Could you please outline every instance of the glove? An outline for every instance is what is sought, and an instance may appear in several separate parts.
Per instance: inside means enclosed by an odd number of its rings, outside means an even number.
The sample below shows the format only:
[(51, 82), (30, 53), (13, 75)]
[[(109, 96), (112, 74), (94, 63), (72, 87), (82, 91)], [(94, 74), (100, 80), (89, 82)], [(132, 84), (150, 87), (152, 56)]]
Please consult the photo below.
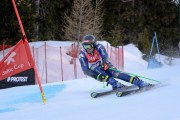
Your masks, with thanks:
[(97, 76), (97, 80), (103, 81), (107, 82), (108, 81), (110, 77), (107, 75), (106, 76), (102, 74), (100, 74)]
[(109, 67), (108, 63), (104, 63), (102, 66), (104, 70), (107, 70)]

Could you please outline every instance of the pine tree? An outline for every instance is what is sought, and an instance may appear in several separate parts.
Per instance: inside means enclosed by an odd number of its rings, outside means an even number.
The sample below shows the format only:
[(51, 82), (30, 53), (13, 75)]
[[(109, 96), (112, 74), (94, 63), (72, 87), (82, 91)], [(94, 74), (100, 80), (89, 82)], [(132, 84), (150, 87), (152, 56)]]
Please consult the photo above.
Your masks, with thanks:
[(94, 0), (96, 1), (94, 6), (95, 6), (94, 12), (95, 10), (94, 14), (94, 18), (93, 29), (93, 35), (95, 35), (98, 40), (98, 38), (101, 39), (102, 37), (101, 33), (102, 34), (103, 19), (104, 12), (103, 8), (103, 4), (104, 0)]
[(69, 16), (68, 12), (66, 13), (64, 19), (65, 17), (64, 35), (65, 33), (64, 37), (65, 39), (70, 40), (76, 41), (76, 40), (80, 39), (80, 35), (82, 36), (86, 34), (92, 34), (93, 32), (93, 23), (94, 13), (92, 5), (90, 0), (74, 0), (71, 12)]
[(64, 16), (65, 20), (64, 31), (63, 29), (65, 36), (64, 34), (64, 38), (68, 40), (78, 41), (82, 38), (80, 37), (83, 36), (87, 34), (93, 34), (99, 37), (100, 37), (101, 30), (102, 24), (102, 17), (103, 13), (101, 8), (102, 2), (101, 0), (100, 1), (96, 1), (95, 7), (93, 10), (93, 5), (91, 0), (74, 0), (73, 5), (71, 10), (70, 11), (72, 12), (66, 12), (65, 17)]

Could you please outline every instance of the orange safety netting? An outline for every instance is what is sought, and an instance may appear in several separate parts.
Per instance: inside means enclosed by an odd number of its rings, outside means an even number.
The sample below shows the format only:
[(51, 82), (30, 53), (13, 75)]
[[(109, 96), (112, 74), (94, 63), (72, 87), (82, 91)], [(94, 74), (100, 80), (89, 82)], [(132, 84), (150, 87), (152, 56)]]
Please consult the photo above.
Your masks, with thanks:
[[(44, 45), (41, 46), (37, 48), (33, 47), (31, 49), (39, 75), (41, 79), (41, 82), (44, 83), (58, 82), (66, 80), (70, 80), (79, 78), (83, 78), (86, 77), (82, 71), (80, 65), (79, 61), (77, 57), (76, 50), (77, 52), (77, 46), (78, 45), (74, 44), (67, 46), (55, 47), (47, 45), (45, 41)], [(114, 66), (120, 70), (123, 70), (124, 68), (124, 63), (123, 46), (117, 47), (112, 47), (107, 45), (106, 48), (110, 58), (110, 60)], [(80, 47), (78, 50), (78, 52), (80, 48), (81, 49)]]
[[(37, 70), (41, 79), (41, 82), (44, 83), (61, 82), (59, 81), (69, 80), (87, 77), (82, 71), (80, 65), (79, 61), (77, 57), (76, 50), (77, 52), (77, 46), (76, 44), (72, 44), (68, 46), (62, 46), (56, 47), (48, 45), (47, 45), (45, 41), (44, 44), (42, 46), (38, 47), (31, 47), (31, 51), (37, 68)], [(110, 60), (114, 66), (118, 69), (123, 71), (124, 69), (124, 55), (123, 46), (115, 47), (109, 46), (108, 43), (105, 47), (108, 53)], [(6, 55), (13, 47), (9, 49), (6, 49), (4, 52)], [(0, 51), (1, 56), (0, 57), (1, 60), (4, 56), (2, 56), (2, 51)], [(78, 50), (79, 51), (81, 48), (78, 49)]]

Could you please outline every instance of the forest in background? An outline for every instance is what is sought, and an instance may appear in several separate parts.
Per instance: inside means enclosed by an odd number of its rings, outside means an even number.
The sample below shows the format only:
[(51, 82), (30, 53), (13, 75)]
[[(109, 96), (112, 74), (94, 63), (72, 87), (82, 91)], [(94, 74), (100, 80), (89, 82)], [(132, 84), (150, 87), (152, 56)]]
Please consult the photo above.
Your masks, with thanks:
[[(81, 40), (81, 37), (86, 34), (95, 34), (98, 40), (106, 40), (114, 46), (125, 44), (132, 43), (136, 44), (143, 53), (148, 54), (150, 49), (153, 36), (155, 31), (157, 34), (157, 36), (161, 53), (170, 55), (171, 56), (175, 56), (179, 55), (179, 47), (178, 49), (179, 37), (178, 31), (179, 25), (178, 12), (179, 8), (177, 3), (173, 2), (173, 0), (102, 0), (57, 0), (15, 0), (20, 15), (29, 41), (37, 41), (54, 40), (65, 41), (69, 40), (74, 41)], [(12, 4), (10, 0), (1, 0), (0, 5), (0, 39), (1, 43), (4, 42), (7, 44), (13, 45), (17, 43), (22, 36), (14, 11)]]

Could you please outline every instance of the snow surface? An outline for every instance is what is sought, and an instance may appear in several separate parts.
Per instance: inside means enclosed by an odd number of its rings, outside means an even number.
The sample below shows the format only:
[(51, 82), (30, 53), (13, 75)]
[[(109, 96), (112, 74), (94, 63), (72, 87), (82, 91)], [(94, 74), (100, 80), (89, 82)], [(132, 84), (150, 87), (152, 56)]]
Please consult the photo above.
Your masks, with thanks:
[[(163, 83), (161, 87), (148, 91), (124, 97), (119, 98), (115, 96), (115, 94), (110, 95), (99, 98), (91, 98), (90, 96), (91, 92), (101, 90), (108, 90), (112, 88), (109, 86), (103, 89), (103, 84), (91, 78), (87, 78), (72, 80), (65, 81), (56, 83), (52, 83), (43, 85), (43, 88), (47, 101), (46, 105), (42, 102), (39, 90), (38, 85), (27, 86), (10, 88), (8, 89), (0, 89), (0, 120), (180, 120), (180, 79), (179, 75), (180, 63), (180, 59), (173, 59), (173, 65), (169, 66), (164, 64), (163, 67), (155, 69), (147, 69), (147, 62), (141, 58), (142, 54), (136, 47), (135, 45), (130, 44), (125, 47), (124, 53), (125, 57), (125, 72), (127, 72), (151, 78), (162, 82)], [(157, 83), (154, 81), (144, 80), (151, 83)], [(165, 59), (165, 56), (162, 56), (162, 59)], [(54, 44), (53, 41), (49, 43)], [(120, 79), (120, 82), (124, 83)], [(129, 83), (125, 83), (125, 84), (129, 85)], [(57, 41), (55, 44), (57, 45)]]

